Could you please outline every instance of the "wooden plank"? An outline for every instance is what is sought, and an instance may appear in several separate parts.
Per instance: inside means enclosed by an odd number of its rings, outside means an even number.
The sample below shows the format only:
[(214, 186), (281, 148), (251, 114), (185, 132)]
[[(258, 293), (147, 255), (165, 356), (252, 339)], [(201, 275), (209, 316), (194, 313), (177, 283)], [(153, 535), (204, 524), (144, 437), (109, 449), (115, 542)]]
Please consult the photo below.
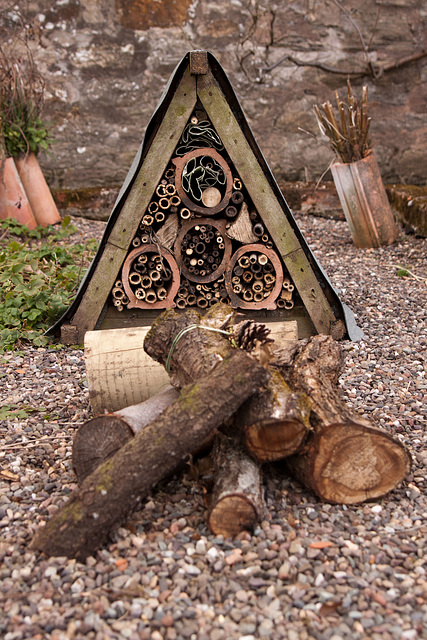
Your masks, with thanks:
[(188, 68), (174, 95), (157, 131), (141, 168), (133, 184), (131, 189), (109, 238), (109, 242), (127, 250), (139, 226), (141, 219), (164, 172), (196, 103), (196, 82), (195, 77), (190, 75)]
[(291, 225), (288, 220), (250, 146), (211, 71), (205, 75), (197, 77), (197, 93), (240, 176), (247, 189), (287, 268), (315, 327), (318, 332), (329, 334), (332, 326), (337, 322), (326, 297)]
[[(143, 342), (150, 327), (135, 327), (93, 331), (87, 331), (84, 340), (84, 353), (91, 408), (94, 414), (116, 411), (142, 402), (154, 395), (169, 383), (169, 377), (163, 366), (150, 358), (143, 349)], [(296, 321), (286, 321), (282, 322), (265, 322), (266, 326), (271, 330), (270, 336), (274, 341), (274, 348), (284, 347), (288, 341), (298, 339), (298, 325)]]
[(143, 348), (144, 339), (150, 327), (130, 328), (86, 332), (84, 342), (84, 353), (89, 391), (90, 404), (94, 414), (116, 411), (142, 402), (154, 395), (169, 384), (169, 377), (163, 366), (150, 358), (145, 352)]
[(95, 326), (106, 302), (112, 286), (117, 278), (120, 269), (126, 256), (126, 251), (110, 244), (111, 243), (107, 242), (93, 274), (88, 283), (78, 308), (71, 322), (71, 324), (77, 327), (78, 335), (78, 343), (83, 343), (86, 331), (92, 330)]
[(264, 323), (270, 331), (269, 337), (274, 340), (274, 348), (280, 348), (285, 346), (288, 341), (298, 340), (298, 325), (297, 321), (293, 320), (294, 321), (274, 322), (266, 322)]
[(132, 240), (140, 223), (143, 214), (175, 148), (196, 102), (196, 85), (195, 76), (190, 76), (188, 68), (173, 97), (124, 204), (97, 265), (96, 269), (85, 290), (76, 313), (70, 324), (78, 327), (79, 341), (83, 342), (85, 332), (94, 329), (113, 285), (118, 275)]

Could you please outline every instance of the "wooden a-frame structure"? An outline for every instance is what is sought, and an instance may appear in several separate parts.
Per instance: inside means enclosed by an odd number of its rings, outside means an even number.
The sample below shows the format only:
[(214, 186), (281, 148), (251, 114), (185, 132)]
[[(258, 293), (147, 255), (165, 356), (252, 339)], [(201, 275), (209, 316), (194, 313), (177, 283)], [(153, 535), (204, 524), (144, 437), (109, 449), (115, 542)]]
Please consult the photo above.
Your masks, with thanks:
[[(223, 144), (224, 153), (238, 178), (234, 178), (244, 189), (268, 239), (296, 291), (298, 301), (293, 309), (275, 309), (276, 305), (251, 309), (251, 304), (242, 304), (245, 316), (281, 321), (298, 320), (300, 337), (317, 333), (329, 334), (338, 339), (358, 340), (363, 334), (356, 324), (351, 310), (341, 302), (323, 270), (311, 252), (256, 142), (232, 88), (222, 68), (212, 54), (204, 51), (195, 51), (187, 53), (173, 73), (146, 131), (145, 138), (139, 149), (112, 211), (97, 253), (87, 272), (74, 301), (61, 319), (48, 332), (58, 335), (61, 331), (61, 341), (68, 344), (82, 344), (85, 332), (94, 330), (149, 325), (161, 310), (161, 304), (135, 304), (132, 309), (125, 308), (121, 314), (111, 302), (111, 292), (120, 281), (123, 265), (137, 245), (139, 229), (147, 229), (142, 222), (144, 215), (153, 210), (153, 195), (164, 180), (165, 173), (190, 122), (198, 122), (195, 113), (202, 113)], [(202, 205), (199, 209), (195, 205), (195, 224), (200, 216), (197, 211), (209, 211)], [(178, 210), (177, 217), (181, 226), (184, 221), (180, 219)], [(218, 197), (231, 197), (229, 192)], [(192, 155), (201, 155), (197, 150)], [(176, 306), (174, 302), (165, 306)]]

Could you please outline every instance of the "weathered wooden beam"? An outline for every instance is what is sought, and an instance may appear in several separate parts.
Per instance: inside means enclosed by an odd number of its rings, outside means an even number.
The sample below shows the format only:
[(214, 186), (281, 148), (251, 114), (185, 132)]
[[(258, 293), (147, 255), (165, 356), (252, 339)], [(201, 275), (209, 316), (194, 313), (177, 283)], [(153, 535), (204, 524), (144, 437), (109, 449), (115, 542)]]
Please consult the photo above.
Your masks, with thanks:
[[(337, 324), (337, 320), (307, 257), (302, 249), (299, 241), (260, 165), (254, 153), (213, 74), (210, 70), (207, 74), (197, 77), (197, 93), (212, 123), (225, 145), (228, 153), (249, 193), (287, 268), (316, 329), (320, 333), (330, 334)], [(342, 335), (346, 329), (342, 324)]]
[(117, 220), (108, 239), (108, 243), (99, 259), (98, 265), (87, 286), (71, 324), (78, 327), (79, 342), (83, 342), (84, 333), (94, 328), (107, 299), (142, 217), (142, 213), (146, 210), (155, 189), (172, 155), (194, 107), (196, 102), (196, 77), (191, 75), (187, 69), (173, 96), (139, 171), (127, 196)]

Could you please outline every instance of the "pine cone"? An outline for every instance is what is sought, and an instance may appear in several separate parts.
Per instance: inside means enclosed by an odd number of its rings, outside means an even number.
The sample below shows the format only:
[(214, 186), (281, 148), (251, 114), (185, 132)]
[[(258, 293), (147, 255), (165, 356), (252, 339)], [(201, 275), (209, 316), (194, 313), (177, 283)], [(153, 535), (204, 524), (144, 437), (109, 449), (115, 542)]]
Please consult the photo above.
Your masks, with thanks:
[(264, 345), (264, 344), (273, 342), (273, 340), (267, 337), (270, 333), (270, 330), (264, 324), (256, 322), (252, 320), (245, 320), (233, 326), (233, 336), (236, 343), (239, 347), (249, 352), (254, 350), (258, 343), (259, 344)]

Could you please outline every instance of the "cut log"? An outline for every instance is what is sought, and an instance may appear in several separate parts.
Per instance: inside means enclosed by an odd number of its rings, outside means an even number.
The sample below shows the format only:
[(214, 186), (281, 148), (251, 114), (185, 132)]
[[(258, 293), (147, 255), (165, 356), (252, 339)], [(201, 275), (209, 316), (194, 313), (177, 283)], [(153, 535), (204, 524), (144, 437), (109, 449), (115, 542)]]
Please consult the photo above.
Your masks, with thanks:
[(310, 430), (309, 421), (311, 402), (306, 393), (294, 393), (284, 380), (280, 372), (270, 368), (271, 377), (265, 390), (260, 391), (247, 401), (241, 409), (236, 417), (237, 422), (243, 432), (245, 445), (250, 454), (259, 462), (269, 462), (276, 461), (296, 453), (302, 446)]
[(182, 387), (209, 374), (234, 349), (228, 339), (224, 339), (223, 335), (217, 331), (217, 326), (221, 321), (223, 314), (230, 310), (229, 306), (218, 303), (212, 307), (212, 313), (206, 315), (204, 319), (196, 311), (192, 310), (179, 314), (172, 310), (165, 311), (153, 324), (144, 341), (144, 349), (148, 355), (165, 366), (168, 371), (172, 386)]
[(226, 538), (233, 537), (246, 530), (250, 531), (261, 518), (265, 508), (260, 467), (236, 440), (222, 433), (217, 433), (214, 448), (212, 455), (213, 461), (214, 488), (212, 494), (208, 518), (208, 526), (215, 535), (222, 535)]
[(143, 402), (123, 409), (114, 413), (99, 415), (86, 422), (78, 429), (73, 441), (72, 457), (73, 467), (79, 484), (103, 462), (112, 456), (130, 439), (155, 419), (178, 398), (179, 392), (174, 388), (170, 386)]
[[(55, 514), (46, 525), (38, 530), (30, 546), (51, 555), (74, 557), (81, 560), (94, 553), (106, 540), (112, 528), (122, 523), (131, 512), (137, 508), (155, 484), (168, 475), (211, 433), (232, 416), (246, 399), (268, 381), (269, 374), (257, 361), (241, 350), (230, 348), (221, 360), (214, 359), (216, 366), (204, 368), (209, 374), (183, 389), (179, 398), (156, 419), (131, 439), (113, 456), (98, 467), (84, 481), (81, 487), (75, 491), (67, 504)], [(158, 343), (165, 349), (166, 357), (178, 331), (184, 328), (193, 317), (183, 321), (185, 313), (176, 318), (178, 314), (166, 312), (158, 318), (150, 333), (151, 346)], [(163, 338), (158, 341), (155, 334), (158, 330)], [(177, 365), (177, 359), (172, 356), (174, 369)], [(204, 330), (220, 338), (220, 334)], [(165, 330), (164, 324), (169, 327), (169, 332)], [(181, 353), (179, 347), (175, 353)], [(222, 337), (222, 342), (229, 343)]]
[(293, 390), (307, 393), (312, 401), (312, 409), (310, 420), (312, 431), (303, 448), (299, 453), (286, 459), (286, 464), (291, 473), (303, 484), (325, 501), (344, 504), (354, 504), (384, 496), (401, 482), (410, 469), (410, 457), (404, 446), (385, 431), (375, 426), (369, 421), (353, 412), (341, 397), (338, 382), (344, 359), (340, 344), (329, 336), (319, 335), (275, 353), (275, 360), (285, 379)]
[(150, 327), (133, 327), (127, 328), (91, 331), (86, 332), (84, 339), (84, 353), (89, 392), (89, 398), (93, 414), (116, 412), (126, 407), (138, 404), (148, 399), (169, 384), (169, 378), (163, 367), (148, 357), (142, 348), (143, 342)]

